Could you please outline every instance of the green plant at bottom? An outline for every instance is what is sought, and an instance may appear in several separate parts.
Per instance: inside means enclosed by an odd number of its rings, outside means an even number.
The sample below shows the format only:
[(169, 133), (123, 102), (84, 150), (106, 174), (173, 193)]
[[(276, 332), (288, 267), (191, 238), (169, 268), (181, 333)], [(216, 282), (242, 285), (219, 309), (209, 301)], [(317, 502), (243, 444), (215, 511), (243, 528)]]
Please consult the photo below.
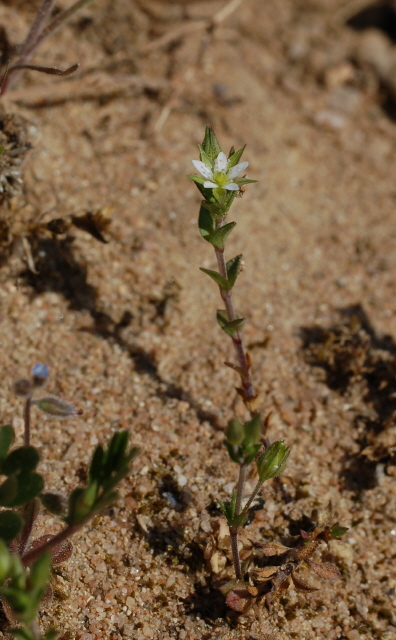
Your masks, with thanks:
[[(89, 466), (87, 481), (85, 486), (75, 488), (67, 498), (57, 493), (44, 492), (44, 479), (36, 469), (40, 460), (39, 452), (30, 444), (31, 406), (36, 406), (45, 413), (59, 417), (71, 417), (82, 413), (73, 405), (53, 396), (36, 397), (48, 376), (48, 368), (42, 365), (35, 365), (31, 378), (15, 382), (15, 393), (25, 398), (24, 417), (24, 446), (12, 448), (15, 436), (13, 428), (9, 425), (0, 427), (0, 475), (5, 477), (0, 486), (0, 588), (0, 596), (6, 616), (15, 626), (8, 632), (15, 637), (30, 640), (50, 640), (57, 636), (56, 631), (50, 630), (42, 636), (36, 620), (38, 611), (44, 600), (51, 596), (50, 576), (52, 566), (65, 561), (71, 557), (72, 547), (69, 538), (78, 531), (96, 514), (117, 499), (116, 487), (129, 471), (131, 464), (138, 452), (136, 447), (128, 448), (129, 434), (127, 430), (115, 433), (106, 447), (99, 444), (94, 451)], [(54, 535), (45, 535), (32, 540), (33, 527), (39, 514), (41, 505), (65, 523), (64, 529)]]

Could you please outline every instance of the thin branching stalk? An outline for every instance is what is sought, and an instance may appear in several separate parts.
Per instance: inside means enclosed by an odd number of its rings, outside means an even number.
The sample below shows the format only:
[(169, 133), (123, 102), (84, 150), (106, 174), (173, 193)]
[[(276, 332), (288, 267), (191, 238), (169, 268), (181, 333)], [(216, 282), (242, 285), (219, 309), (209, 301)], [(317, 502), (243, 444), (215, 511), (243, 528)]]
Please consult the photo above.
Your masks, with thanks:
[(22, 64), (26, 62), (37, 46), (37, 44), (40, 40), (40, 37), (43, 31), (57, 0), (43, 0), (42, 4), (39, 10), (28, 34), (21, 48), (21, 54), (19, 60), (19, 64)]
[(57, 15), (48, 25), (43, 31), (39, 39), (38, 38), (37, 46), (43, 42), (46, 38), (53, 34), (81, 9), (93, 2), (93, 0), (77, 0), (72, 6)]
[[(232, 339), (236, 353), (240, 370), (241, 381), (245, 399), (247, 403), (255, 398), (256, 395), (251, 378), (249, 364), (240, 331), (236, 331)], [(232, 294), (232, 290), (226, 291), (221, 289), (221, 296), (226, 308), (229, 321), (233, 321), (237, 318), (233, 303)], [(214, 247), (220, 275), (227, 279), (226, 261), (225, 262), (224, 251)], [(216, 229), (222, 228), (224, 222), (224, 218), (216, 225)]]
[(24, 446), (30, 446), (31, 421), (31, 404), (32, 400), (30, 396), (26, 400), (24, 408)]
[[(248, 406), (250, 401), (254, 400), (256, 393), (251, 379), (249, 363), (240, 331), (236, 331), (231, 338), (235, 348), (239, 369), (245, 404)], [(248, 468), (246, 464), (241, 464), (236, 489), (237, 495), (235, 511), (236, 516), (240, 515), (242, 511), (242, 502), (245, 484)], [(238, 546), (238, 528), (234, 529), (230, 528), (230, 534), (234, 568), (237, 581), (241, 579), (241, 565)], [(237, 317), (233, 303), (232, 290), (227, 291), (221, 289), (220, 293), (226, 309), (229, 321), (234, 321)], [(215, 247), (215, 253), (220, 274), (228, 281), (224, 251)], [(224, 223), (224, 218), (215, 226), (218, 230)], [(249, 409), (252, 418), (255, 414), (254, 410)]]
[(230, 526), (229, 530), (230, 536), (231, 546), (235, 576), (237, 580), (242, 580), (242, 574), (240, 558), (238, 544), (238, 528), (231, 528)]
[[(0, 89), (0, 96), (5, 94), (19, 79), (25, 68), (26, 70), (29, 61), (36, 50), (44, 40), (53, 34), (81, 9), (94, 1), (92, 0), (78, 0), (67, 9), (61, 12), (48, 24), (49, 17), (55, 5), (56, 0), (44, 0), (25, 41), (19, 49), (19, 55), (7, 70)], [(37, 66), (29, 67), (38, 70), (45, 70)], [(73, 67), (68, 68), (74, 70), (78, 67)], [(67, 75), (65, 74), (60, 73), (57, 75)]]

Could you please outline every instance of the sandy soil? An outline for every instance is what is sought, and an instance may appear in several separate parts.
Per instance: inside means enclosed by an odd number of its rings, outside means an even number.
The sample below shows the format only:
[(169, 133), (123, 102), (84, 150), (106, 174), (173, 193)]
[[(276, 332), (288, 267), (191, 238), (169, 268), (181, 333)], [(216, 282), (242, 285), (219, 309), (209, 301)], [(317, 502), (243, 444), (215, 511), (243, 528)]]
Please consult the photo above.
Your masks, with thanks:
[[(246, 0), (225, 18), (219, 11), (234, 4), (222, 1), (97, 0), (40, 49), (34, 61), (64, 67), (79, 61), (81, 68), (66, 80), (27, 73), (3, 101), (3, 108), (26, 118), (32, 148), (24, 165), (24, 192), (13, 204), (15, 243), (0, 271), (0, 339), (2, 347), (1, 418), (21, 431), (21, 407), (10, 391), (12, 380), (25, 374), (35, 362), (47, 362), (53, 374), (48, 389), (84, 408), (84, 417), (68, 423), (34, 417), (36, 439), (48, 488), (65, 492), (79, 483), (94, 445), (117, 429), (128, 427), (141, 452), (114, 508), (101, 515), (74, 540), (75, 555), (57, 579), (57, 598), (42, 614), (42, 626), (59, 625), (62, 640), (277, 639), (396, 639), (395, 495), (396, 321), (394, 226), (396, 151), (394, 63), (396, 56), (391, 25), (396, 16), (392, 2), (364, 12), (369, 3), (338, 0)], [(196, 224), (200, 195), (186, 177), (207, 124), (212, 124), (225, 149), (246, 143), (250, 177), (258, 180), (232, 208), (238, 225), (228, 244), (229, 257), (243, 252), (246, 264), (235, 291), (236, 307), (247, 319), (245, 337), (253, 359), (253, 373), (263, 413), (271, 412), (269, 437), (286, 440), (293, 449), (284, 479), (290, 501), (270, 483), (263, 491), (264, 505), (246, 529), (253, 539), (287, 541), (301, 529), (312, 529), (315, 510), (333, 501), (338, 522), (351, 530), (317, 557), (336, 563), (344, 578), (332, 583), (306, 576), (320, 590), (308, 595), (287, 592), (270, 613), (264, 608), (239, 618), (226, 608), (202, 553), (211, 532), (218, 541), (220, 517), (214, 501), (229, 496), (238, 469), (228, 462), (221, 431), (233, 412), (244, 415), (234, 392), (237, 376), (222, 364), (233, 353), (213, 318), (220, 302), (217, 289), (197, 267), (215, 268), (211, 247), (200, 238)], [(113, 211), (106, 245), (78, 228), (60, 236), (31, 236), (30, 269), (24, 244), (16, 236), (27, 224), (102, 209)], [(22, 41), (39, 1), (7, 0), (0, 6), (0, 21), (13, 43)], [(52, 531), (61, 525), (43, 513), (39, 531)]]

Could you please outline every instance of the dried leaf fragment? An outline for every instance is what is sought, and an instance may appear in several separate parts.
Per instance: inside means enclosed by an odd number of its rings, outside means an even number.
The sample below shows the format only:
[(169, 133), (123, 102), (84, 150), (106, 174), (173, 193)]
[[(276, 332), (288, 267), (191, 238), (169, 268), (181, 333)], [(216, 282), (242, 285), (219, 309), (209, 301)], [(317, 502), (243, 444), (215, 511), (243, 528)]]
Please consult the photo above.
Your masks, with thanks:
[(326, 580), (334, 580), (339, 579), (342, 577), (337, 567), (331, 563), (326, 562), (324, 563), (318, 563), (311, 560), (307, 560), (306, 563), (309, 568), (315, 573), (322, 578)]
[(297, 577), (294, 572), (293, 572), (291, 576), (292, 581), (297, 591), (302, 592), (308, 593), (310, 592), (317, 591), (318, 589), (309, 585), (309, 584)]
[(269, 557), (271, 556), (282, 555), (293, 549), (283, 545), (279, 543), (270, 542), (268, 543), (263, 543), (259, 545), (260, 548), (264, 555)]

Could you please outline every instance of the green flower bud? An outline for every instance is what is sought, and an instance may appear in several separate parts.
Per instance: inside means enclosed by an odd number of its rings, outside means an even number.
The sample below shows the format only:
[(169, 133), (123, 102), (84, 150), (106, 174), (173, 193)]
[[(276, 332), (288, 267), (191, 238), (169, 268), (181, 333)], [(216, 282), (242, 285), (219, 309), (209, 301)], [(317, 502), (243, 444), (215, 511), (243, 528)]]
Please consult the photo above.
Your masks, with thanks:
[(32, 402), (43, 412), (53, 416), (61, 417), (70, 417), (82, 414), (82, 410), (78, 408), (74, 405), (58, 398), (50, 396), (46, 396)]
[(277, 441), (268, 447), (259, 458), (257, 462), (257, 468), (260, 481), (263, 482), (271, 478), (274, 478), (280, 475), (283, 471), (286, 465), (287, 460), (290, 453), (290, 448), (285, 445), (283, 441)]
[(20, 379), (16, 381), (15, 381), (13, 386), (14, 394), (20, 397), (27, 398), (31, 397), (32, 393), (32, 386), (30, 380), (26, 379)]
[(260, 441), (261, 435), (262, 424), (260, 415), (256, 414), (250, 422), (245, 425), (245, 433), (244, 446), (258, 443)]
[(241, 444), (244, 439), (245, 435), (245, 431), (244, 426), (238, 419), (232, 418), (228, 423), (226, 431), (226, 438), (227, 442), (231, 445), (237, 446)]

